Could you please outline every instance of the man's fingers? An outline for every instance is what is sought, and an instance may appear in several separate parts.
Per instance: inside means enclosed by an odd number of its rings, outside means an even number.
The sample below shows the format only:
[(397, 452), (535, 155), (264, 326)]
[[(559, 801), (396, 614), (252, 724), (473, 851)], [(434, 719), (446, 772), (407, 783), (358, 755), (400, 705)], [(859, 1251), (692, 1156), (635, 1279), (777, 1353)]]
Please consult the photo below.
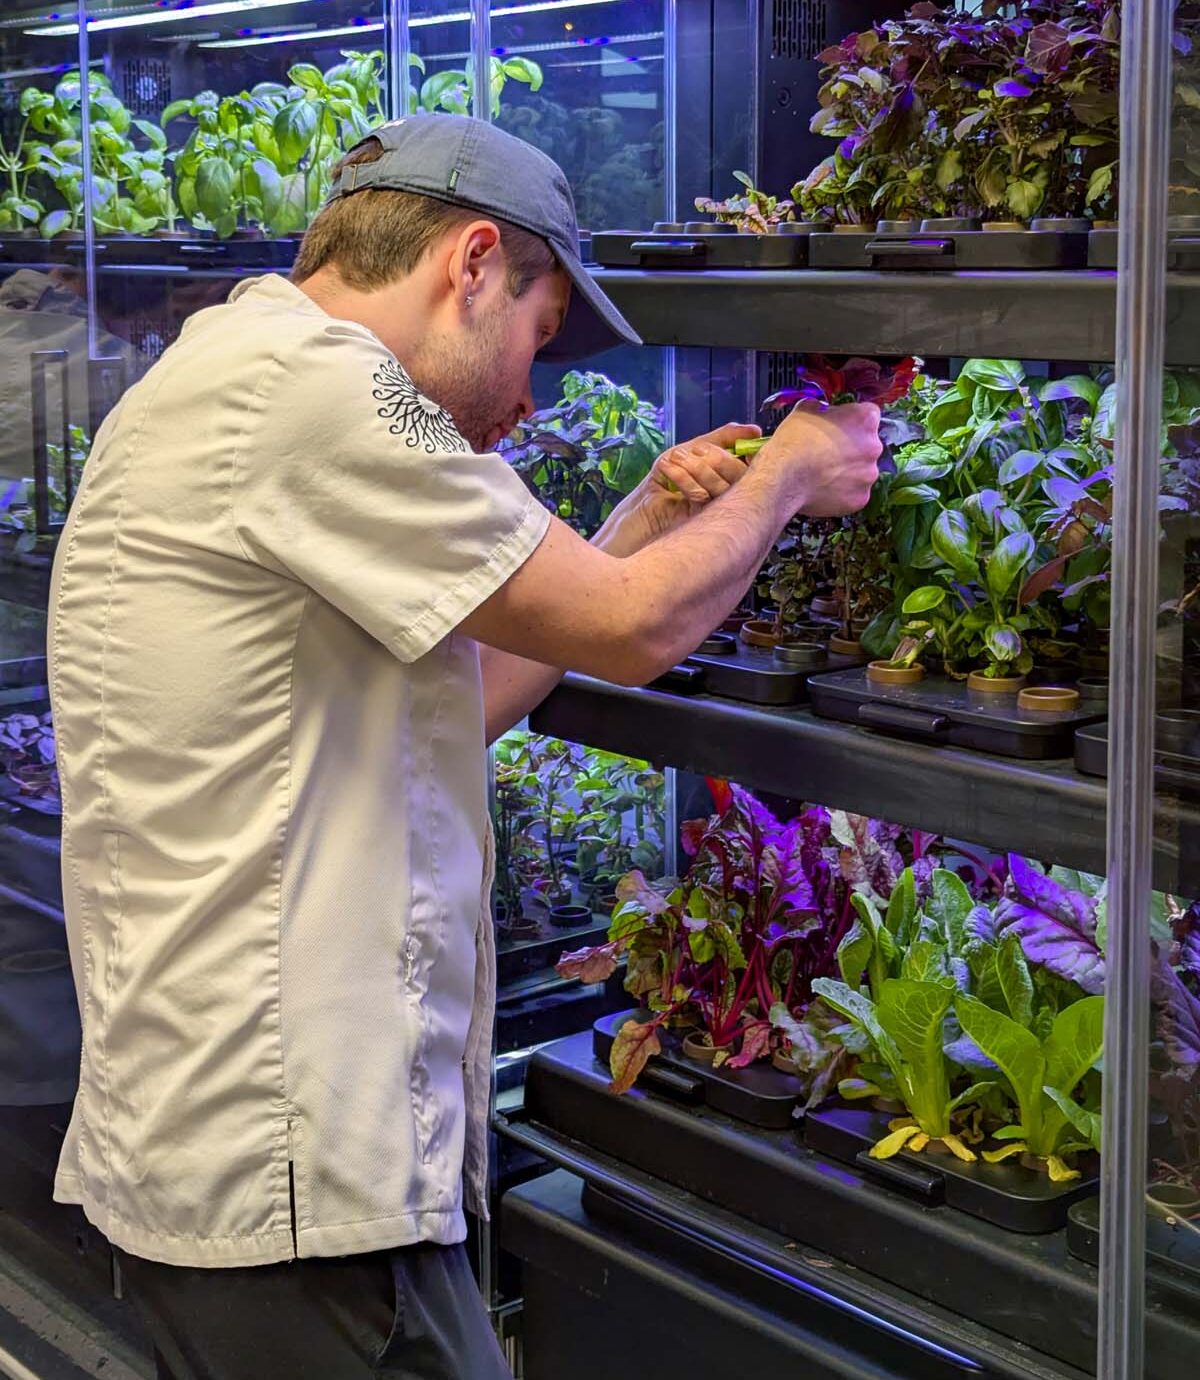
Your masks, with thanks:
[(736, 441), (750, 439), (761, 435), (761, 427), (748, 423), (728, 423), (695, 439), (694, 444), (710, 443), (723, 448), (731, 447)]
[[(675, 457), (677, 452), (671, 451), (660, 457), (655, 469), (656, 477), (668, 479), (685, 498), (692, 502), (703, 503), (712, 496), (695, 475), (691, 463), (685, 464)], [(719, 478), (714, 475), (714, 480)]]

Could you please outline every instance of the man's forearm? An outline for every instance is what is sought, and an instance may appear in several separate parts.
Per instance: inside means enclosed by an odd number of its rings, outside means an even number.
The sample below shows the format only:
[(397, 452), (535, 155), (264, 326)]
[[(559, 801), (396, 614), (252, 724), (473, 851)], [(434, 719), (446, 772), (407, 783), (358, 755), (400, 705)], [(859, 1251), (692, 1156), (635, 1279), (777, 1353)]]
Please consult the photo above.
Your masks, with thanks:
[[(480, 649), (485, 706), (486, 741), (490, 744), (526, 717), (556, 686), (565, 672), (561, 669), (481, 644)], [(591, 540), (592, 545), (619, 557), (631, 554), (635, 548), (623, 546), (620, 529), (622, 508), (618, 506)]]

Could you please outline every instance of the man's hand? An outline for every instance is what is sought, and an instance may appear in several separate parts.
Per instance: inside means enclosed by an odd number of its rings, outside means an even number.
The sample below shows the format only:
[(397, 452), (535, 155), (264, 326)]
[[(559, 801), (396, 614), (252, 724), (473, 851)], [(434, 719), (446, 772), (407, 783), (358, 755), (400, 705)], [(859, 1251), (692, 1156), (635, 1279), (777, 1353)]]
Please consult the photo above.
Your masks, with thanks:
[(657, 458), (649, 474), (614, 510), (592, 543), (612, 556), (628, 557), (681, 524), (730, 488), (746, 473), (747, 462), (734, 456), (729, 448), (737, 441), (759, 436), (762, 429), (752, 424), (730, 423), (688, 442), (674, 446)]
[(754, 459), (755, 466), (776, 468), (789, 479), (788, 488), (795, 510), (814, 517), (839, 516), (859, 511), (869, 501), (871, 490), (878, 477), (877, 462), (882, 451), (879, 435), (880, 409), (873, 403), (859, 403), (820, 408), (802, 403), (787, 416)]

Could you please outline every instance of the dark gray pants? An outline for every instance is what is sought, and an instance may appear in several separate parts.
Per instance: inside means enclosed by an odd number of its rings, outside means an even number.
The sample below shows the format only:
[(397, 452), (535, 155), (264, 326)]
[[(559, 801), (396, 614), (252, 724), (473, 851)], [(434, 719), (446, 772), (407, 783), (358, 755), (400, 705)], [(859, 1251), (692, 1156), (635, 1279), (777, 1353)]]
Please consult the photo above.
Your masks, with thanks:
[(421, 1245), (339, 1258), (311, 1258), (262, 1267), (198, 1268), (163, 1265), (117, 1252), (130, 1296), (144, 1318), (155, 1346), (159, 1380), (450, 1380), (511, 1380), (462, 1246)]

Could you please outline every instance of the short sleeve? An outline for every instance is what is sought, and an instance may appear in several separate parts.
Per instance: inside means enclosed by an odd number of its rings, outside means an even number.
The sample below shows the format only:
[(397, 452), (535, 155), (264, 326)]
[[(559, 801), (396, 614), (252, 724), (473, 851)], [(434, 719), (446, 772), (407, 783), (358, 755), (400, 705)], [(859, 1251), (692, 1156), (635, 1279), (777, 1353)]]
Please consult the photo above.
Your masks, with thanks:
[(236, 533), (244, 555), (307, 585), (373, 635), (403, 661), (414, 661), (429, 651), (525, 563), (545, 534), (550, 515), (498, 454), (472, 452), (446, 412), (421, 394), (403, 369), (377, 340), (349, 324), (330, 320), (282, 348), (264, 372), (235, 463), (232, 503)]

